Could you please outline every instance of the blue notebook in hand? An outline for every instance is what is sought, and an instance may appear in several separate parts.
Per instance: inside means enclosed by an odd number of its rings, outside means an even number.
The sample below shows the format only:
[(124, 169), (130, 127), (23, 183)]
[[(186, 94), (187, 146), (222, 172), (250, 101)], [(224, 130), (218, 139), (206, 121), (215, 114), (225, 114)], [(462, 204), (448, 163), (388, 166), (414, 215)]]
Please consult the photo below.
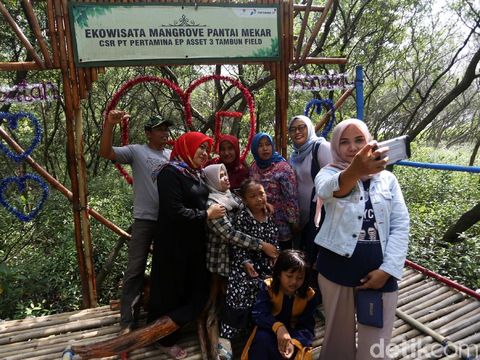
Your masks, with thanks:
[(355, 296), (356, 305), (357, 321), (361, 324), (374, 327), (381, 328), (383, 327), (383, 299), (382, 301), (383, 292), (375, 290), (357, 290)]

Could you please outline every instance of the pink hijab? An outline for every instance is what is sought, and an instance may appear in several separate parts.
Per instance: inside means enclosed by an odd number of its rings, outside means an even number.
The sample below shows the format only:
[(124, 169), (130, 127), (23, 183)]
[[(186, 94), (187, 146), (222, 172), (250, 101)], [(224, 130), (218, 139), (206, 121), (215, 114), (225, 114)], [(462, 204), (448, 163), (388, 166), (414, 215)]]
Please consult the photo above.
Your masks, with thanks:
[(333, 131), (332, 136), (330, 142), (333, 161), (332, 165), (342, 170), (346, 168), (350, 163), (345, 161), (340, 157), (339, 149), (339, 145), (341, 137), (344, 131), (351, 125), (357, 127), (362, 133), (365, 137), (367, 143), (371, 141), (372, 137), (366, 125), (363, 121), (356, 119), (348, 119), (343, 121), (336, 125)]

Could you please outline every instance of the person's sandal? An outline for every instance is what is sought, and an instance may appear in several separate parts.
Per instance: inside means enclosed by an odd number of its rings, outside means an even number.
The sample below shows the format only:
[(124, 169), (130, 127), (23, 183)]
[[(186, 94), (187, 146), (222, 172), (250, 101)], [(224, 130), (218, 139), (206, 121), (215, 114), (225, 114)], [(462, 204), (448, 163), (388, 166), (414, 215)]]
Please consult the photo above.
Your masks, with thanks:
[(231, 344), (230, 340), (223, 338), (219, 338), (217, 347), (218, 357), (221, 360), (232, 360), (233, 356)]
[(163, 353), (166, 354), (172, 358), (172, 359), (177, 360), (184, 359), (188, 355), (186, 351), (178, 345), (174, 345), (170, 347), (160, 345), (160, 344), (156, 343), (155, 346), (158, 349)]

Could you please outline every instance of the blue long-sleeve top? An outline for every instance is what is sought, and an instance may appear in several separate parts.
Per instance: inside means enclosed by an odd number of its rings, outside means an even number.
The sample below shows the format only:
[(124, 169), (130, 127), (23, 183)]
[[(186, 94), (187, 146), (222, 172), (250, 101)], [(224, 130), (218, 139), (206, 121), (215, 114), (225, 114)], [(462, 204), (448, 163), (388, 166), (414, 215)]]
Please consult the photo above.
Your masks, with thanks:
[(314, 336), (315, 320), (313, 315), (317, 302), (312, 289), (308, 290), (306, 298), (302, 298), (296, 295), (290, 297), (286, 295), (280, 290), (278, 294), (274, 294), (269, 287), (268, 279), (261, 283), (260, 290), (257, 296), (257, 300), (252, 310), (252, 315), (253, 319), (259, 328), (270, 329), (275, 333), (283, 324), (287, 329), (292, 339), (296, 339), (304, 346), (311, 346)]

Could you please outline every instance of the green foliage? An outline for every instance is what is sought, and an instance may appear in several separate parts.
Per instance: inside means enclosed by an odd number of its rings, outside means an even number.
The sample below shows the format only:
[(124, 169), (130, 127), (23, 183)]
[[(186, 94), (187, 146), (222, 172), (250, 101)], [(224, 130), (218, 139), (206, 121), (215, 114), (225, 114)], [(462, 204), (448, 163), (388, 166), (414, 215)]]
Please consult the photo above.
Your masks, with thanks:
[[(26, 316), (63, 312), (78, 309), (81, 304), (81, 283), (77, 261), (73, 227), (73, 217), (70, 203), (63, 195), (53, 190), (41, 214), (31, 222), (26, 224), (21, 223), (0, 207), (0, 227), (2, 231), (0, 238), (0, 318), (22, 318)], [(92, 178), (89, 184), (91, 206), (122, 228), (126, 229), (131, 224), (132, 202), (132, 190), (111, 164), (101, 176)], [(91, 217), (91, 230), (94, 247), (94, 260), (96, 274), (100, 270), (118, 237)], [(104, 290), (99, 296), (99, 304), (107, 304), (110, 299), (118, 298), (118, 286), (126, 261), (125, 249), (117, 259), (111, 272), (105, 281)], [(6, 232), (7, 236), (3, 236), (3, 228)]]
[(279, 56), (279, 49), (278, 38), (271, 38), (271, 42), (270, 47), (261, 48), (253, 53), (253, 57), (263, 58), (274, 57)]
[(103, 15), (108, 12), (112, 12), (110, 8), (102, 6), (81, 6), (77, 5), (74, 9), (75, 9), (74, 14), (74, 22), (78, 24), (82, 28), (88, 27), (88, 22), (89, 18), (96, 17), (99, 15)]
[[(476, 289), (480, 288), (480, 270), (477, 266), (480, 262), (480, 222), (461, 235), (464, 240), (456, 244), (447, 243), (441, 240), (447, 228), (458, 220), (462, 214), (477, 204), (480, 198), (479, 175), (470, 173), (445, 171), (399, 166), (395, 166), (394, 172), (399, 180), (411, 217), (410, 245), (408, 258), (413, 261), (433, 271), (437, 272), (471, 288)], [(416, 146), (413, 150), (413, 161), (454, 164), (459, 165), (464, 164), (468, 159), (470, 149), (465, 147), (447, 150), (437, 148)]]

